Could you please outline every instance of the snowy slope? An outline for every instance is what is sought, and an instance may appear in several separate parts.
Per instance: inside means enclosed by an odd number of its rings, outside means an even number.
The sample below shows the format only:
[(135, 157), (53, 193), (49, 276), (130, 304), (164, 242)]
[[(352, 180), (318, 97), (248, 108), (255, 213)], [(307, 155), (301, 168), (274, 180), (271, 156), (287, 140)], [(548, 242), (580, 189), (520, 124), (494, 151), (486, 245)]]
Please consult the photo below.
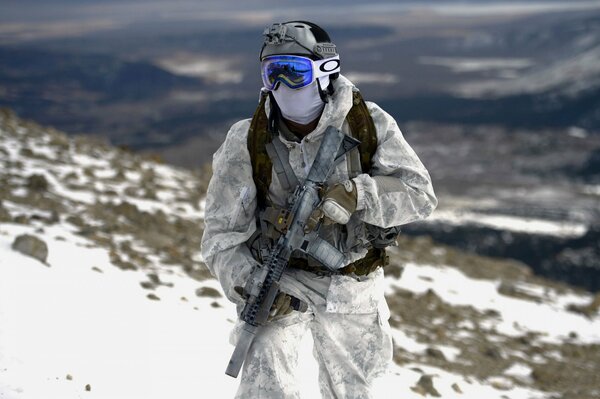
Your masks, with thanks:
[[(184, 276), (165, 272), (159, 277), (174, 286), (160, 288), (155, 292), (161, 301), (150, 301), (139, 284), (145, 277), (143, 272), (121, 270), (111, 265), (106, 251), (84, 247), (88, 243), (60, 226), (45, 230), (49, 237), (61, 235), (65, 240), (48, 239), (50, 253), (49, 266), (10, 250), (10, 238), (33, 228), (3, 224), (0, 239), (0, 393), (1, 398), (158, 398), (233, 397), (237, 383), (223, 373), (232, 349), (226, 340), (236, 311), (222, 298), (197, 297), (194, 293), (198, 287), (218, 288), (214, 280), (199, 284)], [(505, 393), (474, 381), (468, 383), (463, 376), (416, 364), (409, 367), (397, 367), (375, 387), (378, 398), (387, 398), (390, 392), (402, 392), (402, 397), (417, 398), (421, 396), (410, 390), (422, 375), (413, 367), (418, 367), (430, 374), (437, 375), (434, 386), (446, 397), (498, 398)], [(311, 337), (307, 335), (299, 380), (305, 398), (317, 397), (315, 362), (310, 356)], [(526, 389), (512, 389), (513, 398), (544, 397)], [(420, 350), (419, 345), (408, 338), (400, 342), (408, 350)], [(460, 395), (451, 388), (456, 382), (465, 394)], [(91, 270), (94, 265), (102, 272)]]
[[(238, 382), (223, 374), (233, 348), (228, 342), (228, 334), (236, 317), (234, 307), (224, 298), (217, 282), (208, 275), (200, 260), (199, 247), (202, 220), (201, 193), (206, 177), (179, 170), (85, 139), (75, 140), (19, 120), (9, 113), (0, 113), (0, 336), (0, 398), (232, 398)], [(591, 295), (534, 281), (514, 281), (514, 292), (508, 297), (503, 287), (507, 276), (474, 276), (450, 261), (400, 261), (411, 249), (395, 251), (389, 271), (387, 296), (392, 309), (396, 366), (374, 386), (375, 398), (420, 398), (431, 395), (427, 380), (443, 398), (552, 398), (552, 390), (544, 390), (533, 379), (536, 364), (555, 361), (570, 362), (560, 350), (565, 343), (593, 349), (600, 343), (600, 319), (596, 313), (589, 317), (568, 310), (569, 306), (585, 306), (592, 301)], [(300, 387), (305, 398), (319, 397), (310, 336), (306, 336), (301, 353)], [(10, 248), (15, 238), (25, 233), (35, 235), (48, 245), (48, 257), (45, 264)], [(505, 346), (502, 355), (492, 361), (503, 367), (476, 373), (479, 354), (468, 349), (483, 341)], [(526, 334), (532, 345), (517, 350), (512, 346)], [(528, 347), (546, 348), (548, 353), (529, 353)], [(407, 265), (398, 279), (400, 263)], [(442, 324), (448, 334), (438, 333)], [(436, 255), (443, 249), (433, 248), (431, 252)], [(43, 181), (31, 175), (45, 176)], [(443, 321), (450, 314), (453, 321)], [(419, 315), (409, 313), (413, 307)]]

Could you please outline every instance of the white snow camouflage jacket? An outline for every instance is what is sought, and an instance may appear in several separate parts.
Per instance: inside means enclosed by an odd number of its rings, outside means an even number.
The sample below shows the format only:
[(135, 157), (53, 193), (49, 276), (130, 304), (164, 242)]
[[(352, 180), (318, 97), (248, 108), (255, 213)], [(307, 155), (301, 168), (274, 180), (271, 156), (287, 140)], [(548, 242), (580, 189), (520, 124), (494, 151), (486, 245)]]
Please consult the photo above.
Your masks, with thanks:
[[(245, 119), (232, 126), (224, 142), (213, 156), (213, 175), (208, 188), (205, 207), (205, 228), (202, 240), (202, 256), (211, 272), (220, 282), (228, 299), (239, 304), (243, 300), (234, 290), (234, 286), (243, 286), (252, 267), (256, 263), (245, 243), (256, 229), (255, 212), (257, 207), (256, 188), (253, 181), (250, 157), (247, 147), (247, 137), (251, 119)], [(405, 140), (394, 119), (372, 102), (366, 102), (377, 130), (378, 148), (372, 159), (371, 175), (363, 174), (354, 177), (358, 195), (357, 210), (349, 223), (362, 221), (382, 227), (396, 226), (426, 218), (438, 206), (429, 174), (415, 153)], [(345, 118), (351, 107), (353, 84), (347, 79), (341, 76), (334, 81), (335, 92), (325, 106), (317, 128), (300, 142), (290, 141), (280, 136), (281, 140), (289, 150), (289, 162), (301, 182), (306, 177), (318, 150), (325, 129), (331, 124), (349, 134), (349, 128)], [(383, 273), (379, 270), (365, 277), (333, 276), (327, 297), (327, 311), (343, 313), (373, 313), (380, 307), (383, 296)], [(288, 193), (283, 190), (274, 173), (269, 190), (270, 199), (278, 206), (284, 206)], [(347, 162), (339, 162), (328, 184), (347, 180), (349, 176)], [(347, 255), (347, 264), (366, 255), (366, 249), (360, 248)], [(268, 98), (265, 111), (269, 112)]]

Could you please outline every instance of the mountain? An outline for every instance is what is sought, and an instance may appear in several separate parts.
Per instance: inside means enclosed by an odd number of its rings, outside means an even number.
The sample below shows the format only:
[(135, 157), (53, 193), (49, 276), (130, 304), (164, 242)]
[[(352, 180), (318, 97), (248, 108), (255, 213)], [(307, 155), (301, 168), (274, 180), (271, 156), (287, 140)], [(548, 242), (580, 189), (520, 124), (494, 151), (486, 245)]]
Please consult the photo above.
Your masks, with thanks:
[[(0, 115), (0, 398), (27, 398), (126, 397), (153, 398), (232, 397), (237, 383), (223, 374), (232, 349), (226, 339), (236, 317), (234, 306), (225, 299), (218, 283), (211, 277), (199, 254), (199, 241), (202, 233), (203, 199), (210, 171), (192, 172), (163, 164), (159, 160), (117, 149), (91, 137), (75, 137), (20, 119), (6, 109)], [(389, 373), (374, 386), (375, 397), (388, 398), (391, 393), (407, 398), (437, 397), (456, 398), (594, 398), (600, 387), (596, 369), (600, 356), (600, 297), (536, 276), (521, 263), (478, 256), (433, 242), (430, 238), (403, 236), (390, 252), (391, 263), (386, 270), (386, 297), (390, 307), (394, 346), (394, 363)], [(307, 335), (302, 347), (298, 377), (304, 397), (318, 397), (315, 366)]]

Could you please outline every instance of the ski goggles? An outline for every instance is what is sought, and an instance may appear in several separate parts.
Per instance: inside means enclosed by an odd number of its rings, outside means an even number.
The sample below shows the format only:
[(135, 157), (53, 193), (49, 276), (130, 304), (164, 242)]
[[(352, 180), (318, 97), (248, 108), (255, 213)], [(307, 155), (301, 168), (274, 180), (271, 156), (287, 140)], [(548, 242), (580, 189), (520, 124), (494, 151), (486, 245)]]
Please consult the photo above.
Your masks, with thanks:
[(262, 60), (261, 67), (263, 84), (266, 89), (273, 90), (278, 81), (293, 89), (298, 89), (310, 85), (318, 78), (332, 74), (340, 71), (340, 61), (338, 56), (315, 61), (306, 57), (290, 55), (276, 55), (266, 57)]

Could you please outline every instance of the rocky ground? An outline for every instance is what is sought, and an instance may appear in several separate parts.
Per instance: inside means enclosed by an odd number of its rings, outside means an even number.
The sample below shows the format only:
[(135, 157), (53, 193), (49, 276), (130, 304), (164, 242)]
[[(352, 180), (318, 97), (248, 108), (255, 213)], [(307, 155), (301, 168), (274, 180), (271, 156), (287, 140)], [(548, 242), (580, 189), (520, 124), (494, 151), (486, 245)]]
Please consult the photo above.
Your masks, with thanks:
[(209, 276), (199, 257), (198, 250), (202, 233), (202, 212), (200, 200), (208, 184), (207, 173), (184, 171), (165, 166), (150, 156), (144, 157), (108, 146), (105, 142), (88, 138), (69, 139), (62, 133), (19, 120), (9, 111), (4, 110), (0, 113), (2, 172), (0, 179), (0, 222), (26, 225), (37, 220), (49, 225), (66, 221), (92, 244), (108, 249), (114, 265), (123, 269), (152, 268), (152, 259), (183, 268), (192, 278), (204, 279)]
[[(597, 370), (600, 363), (600, 297), (564, 284), (536, 276), (523, 263), (480, 256), (434, 242), (430, 238), (403, 236), (391, 253), (391, 264), (387, 270), (387, 299), (391, 308), (395, 347), (394, 357), (399, 375), (411, 375), (410, 393), (419, 396), (476, 397), (468, 394), (475, 383), (490, 388), (490, 397), (596, 398), (600, 395), (600, 381)], [(72, 139), (59, 132), (21, 120), (9, 111), (3, 110), (0, 114), (0, 234), (10, 240), (13, 250), (40, 259), (42, 267), (56, 267), (46, 261), (48, 251), (68, 239), (56, 233), (55, 226), (63, 226), (81, 239), (80, 245), (105, 251), (111, 265), (126, 272), (142, 273), (139, 283), (149, 301), (160, 301), (173, 286), (169, 276), (176, 272), (198, 283), (212, 280), (199, 254), (203, 212), (202, 201), (210, 171), (191, 172), (162, 164), (158, 160), (110, 147), (103, 142), (85, 138)], [(224, 299), (215, 284), (200, 285), (195, 294), (210, 301), (217, 308)], [(101, 267), (91, 268), (95, 272), (107, 272)], [(19, 229), (23, 234), (8, 237)]]
[[(544, 330), (534, 331), (523, 330), (507, 335), (490, 326), (490, 321), (505, 317), (493, 307), (483, 309), (475, 304), (457, 305), (450, 304), (432, 289), (416, 293), (410, 289), (396, 287), (386, 297), (393, 310), (392, 326), (412, 332), (425, 349), (416, 355), (396, 346), (395, 359), (398, 364), (420, 362), (488, 381), (500, 389), (507, 389), (513, 385), (532, 386), (543, 391), (556, 392), (555, 398), (592, 398), (600, 393), (600, 378), (597, 371), (600, 360), (600, 346), (597, 342), (584, 344), (577, 343), (578, 333), (575, 325), (558, 341), (550, 339)], [(572, 287), (535, 276), (524, 264), (514, 261), (494, 259), (466, 253), (451, 247), (436, 243), (426, 237), (402, 237), (399, 241), (399, 247), (393, 250), (394, 255), (388, 274), (398, 273), (405, 264), (428, 264), (439, 268), (452, 267), (474, 280), (495, 281), (495, 289), (500, 296), (534, 304), (553, 302), (553, 298), (571, 293)], [(584, 303), (563, 303), (565, 310), (597, 320), (600, 310), (600, 294)], [(450, 357), (437, 347), (456, 348), (458, 355), (450, 351)], [(557, 321), (547, 318), (546, 322), (549, 331)], [(521, 372), (513, 374), (505, 372), (515, 365)], [(514, 311), (527, 313), (528, 309), (524, 307)], [(455, 286), (456, 291), (467, 287)]]

